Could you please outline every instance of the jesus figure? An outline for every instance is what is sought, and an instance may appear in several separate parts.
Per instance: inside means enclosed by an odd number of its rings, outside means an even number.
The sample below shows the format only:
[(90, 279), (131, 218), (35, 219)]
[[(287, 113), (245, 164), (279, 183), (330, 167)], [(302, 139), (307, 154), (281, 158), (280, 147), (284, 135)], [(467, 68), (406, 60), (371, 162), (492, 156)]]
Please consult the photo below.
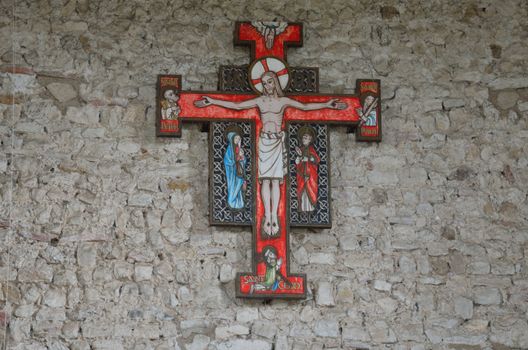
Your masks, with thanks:
[[(305, 111), (313, 111), (327, 108), (341, 110), (346, 108), (347, 104), (336, 99), (321, 103), (301, 103), (284, 95), (283, 88), (287, 87), (287, 79), (279, 79), (278, 72), (282, 77), (287, 74), (286, 66), (279, 60), (275, 58), (264, 58), (256, 63), (264, 61), (259, 68), (263, 72), (258, 79), (252, 79), (252, 82), (261, 95), (252, 99), (240, 102), (234, 102), (216, 99), (206, 96), (195, 102), (195, 106), (200, 108), (214, 105), (229, 109), (240, 110), (255, 108), (259, 109), (262, 126), (257, 142), (258, 150), (258, 180), (261, 184), (261, 195), (264, 207), (263, 231), (267, 236), (276, 237), (280, 232), (278, 216), (278, 210), (280, 199), (280, 184), (282, 184), (287, 173), (287, 156), (285, 142), (286, 133), (283, 129), (283, 120), (285, 109), (289, 107)], [(256, 69), (254, 64), (250, 73), (252, 77)], [(273, 69), (268, 67), (278, 67)]]

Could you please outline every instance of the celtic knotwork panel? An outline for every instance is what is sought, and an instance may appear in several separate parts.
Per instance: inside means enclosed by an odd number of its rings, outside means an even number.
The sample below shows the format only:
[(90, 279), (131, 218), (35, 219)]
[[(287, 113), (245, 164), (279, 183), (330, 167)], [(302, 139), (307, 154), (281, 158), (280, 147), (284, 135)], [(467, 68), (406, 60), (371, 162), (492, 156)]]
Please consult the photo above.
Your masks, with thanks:
[[(231, 92), (243, 92), (245, 93), (253, 91), (250, 86), (248, 80), (248, 68), (247, 64), (242, 66), (221, 66), (219, 74), (219, 90)], [(299, 68), (291, 67), (290, 70), (291, 73), (290, 84), (285, 92), (290, 93), (314, 93), (318, 92), (318, 68), (300, 67)]]
[(293, 93), (305, 93), (310, 92), (314, 93), (318, 92), (318, 68), (304, 68), (292, 68), (292, 72), (291, 81), (289, 86), (286, 92)]
[[(329, 166), (328, 131), (328, 127), (323, 124), (309, 124), (293, 123), (288, 125), (289, 147), (289, 169), (290, 177), (289, 196), (290, 220), (291, 226), (331, 226), (330, 201)], [(314, 129), (315, 135), (315, 139), (313, 143), (314, 149), (320, 159), (318, 170), (318, 189), (317, 202), (313, 211), (309, 212), (303, 212), (299, 210), (300, 206), (299, 200), (297, 196), (297, 171), (295, 159), (297, 158), (296, 148), (301, 146), (299, 141), (298, 134), (299, 129), (304, 126), (308, 126)]]
[[(253, 123), (229, 122), (212, 122), (210, 125), (210, 158), (211, 170), (210, 177), (211, 217), (211, 224), (230, 224), (251, 225), (253, 221), (253, 175), (252, 171), (254, 154), (254, 146), (252, 141), (253, 129)], [(234, 126), (241, 131), (242, 141), (241, 145), (246, 159), (245, 173), (246, 189), (242, 190), (244, 205), (243, 209), (233, 209), (228, 206), (227, 199), (227, 181), (224, 163), (224, 156), (227, 150), (228, 142), (226, 139), (226, 130), (231, 130)]]
[(219, 91), (238, 92), (253, 92), (249, 84), (248, 77), (248, 68), (247, 64), (242, 66), (220, 66), (219, 77)]

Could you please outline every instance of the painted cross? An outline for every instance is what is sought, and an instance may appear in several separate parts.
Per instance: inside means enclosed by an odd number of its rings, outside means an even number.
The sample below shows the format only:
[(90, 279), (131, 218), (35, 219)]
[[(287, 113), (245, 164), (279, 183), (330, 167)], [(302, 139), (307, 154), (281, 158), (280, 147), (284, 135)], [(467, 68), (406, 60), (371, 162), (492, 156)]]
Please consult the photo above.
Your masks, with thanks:
[[(381, 141), (380, 82), (376, 80), (357, 80), (356, 95), (318, 94), (318, 69), (289, 67), (286, 62), (286, 46), (302, 46), (302, 24), (277, 22), (236, 22), (234, 44), (251, 46), (251, 64), (247, 67), (221, 67), (220, 92), (200, 92), (182, 91), (180, 75), (162, 75), (158, 76), (157, 136), (181, 137), (182, 121), (210, 122), (210, 157), (211, 223), (251, 225), (253, 229), (253, 272), (236, 274), (236, 296), (244, 298), (305, 298), (307, 289), (305, 274), (291, 274), (289, 270), (289, 225), (330, 227), (328, 158), (326, 124), (348, 125), (356, 129), (356, 139), (362, 141)], [(304, 223), (291, 220), (291, 205), (294, 201), (298, 213), (309, 219)], [(319, 222), (314, 212), (323, 212), (326, 221)], [(221, 212), (227, 219), (217, 220), (216, 212)]]

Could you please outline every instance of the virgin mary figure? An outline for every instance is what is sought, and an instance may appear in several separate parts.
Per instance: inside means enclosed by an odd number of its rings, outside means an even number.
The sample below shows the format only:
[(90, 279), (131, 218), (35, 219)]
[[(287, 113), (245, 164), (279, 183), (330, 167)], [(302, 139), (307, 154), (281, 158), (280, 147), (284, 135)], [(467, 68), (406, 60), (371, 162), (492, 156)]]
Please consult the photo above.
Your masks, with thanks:
[(236, 132), (232, 131), (227, 134), (228, 145), (224, 157), (224, 164), (227, 183), (227, 202), (229, 207), (233, 209), (242, 209), (244, 206), (244, 194), (246, 187), (245, 174), (246, 158), (243, 150), (241, 146), (241, 136)]

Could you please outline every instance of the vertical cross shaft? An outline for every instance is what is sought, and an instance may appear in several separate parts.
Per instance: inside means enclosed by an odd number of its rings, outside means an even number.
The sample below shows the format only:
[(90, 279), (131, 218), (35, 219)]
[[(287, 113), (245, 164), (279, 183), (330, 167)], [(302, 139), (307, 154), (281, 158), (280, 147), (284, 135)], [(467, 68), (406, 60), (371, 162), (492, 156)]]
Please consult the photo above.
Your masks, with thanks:
[[(287, 177), (287, 172), (281, 181), (256, 181), (256, 208), (253, 229), (253, 274), (239, 273), (236, 280), (236, 288), (237, 296), (244, 297), (268, 298), (278, 296), (288, 298), (303, 298), (306, 293), (306, 279), (304, 275), (293, 276), (289, 274), (289, 226), (286, 203)], [(302, 46), (302, 24), (289, 24), (284, 28), (281, 23), (258, 22), (254, 23), (237, 23), (235, 31), (235, 44), (250, 46), (252, 62), (265, 57), (274, 57), (285, 60), (287, 46)], [(278, 232), (272, 236), (265, 234), (263, 225), (270, 225), (269, 218), (270, 213), (266, 213), (274, 210), (273, 206), (277, 206), (278, 223), (272, 222), (271, 225), (279, 225)], [(257, 119), (255, 126), (255, 141), (261, 136), (262, 124), (261, 119)], [(266, 60), (262, 60), (264, 71), (269, 71)], [(276, 192), (279, 192), (280, 200), (278, 204), (273, 202), (276, 198)], [(255, 286), (260, 286), (261, 290), (255, 291)], [(260, 142), (256, 142), (257, 154)], [(263, 186), (270, 187), (263, 192)], [(263, 200), (268, 200), (267, 208)], [(270, 255), (275, 255), (275, 259), (270, 259)], [(257, 158), (257, 169), (259, 169), (259, 162)], [(280, 184), (279, 188), (274, 188), (278, 183)], [(270, 260), (274, 265), (270, 267)], [(270, 274), (277, 274), (272, 278)], [(270, 227), (267, 231), (275, 229)], [(283, 124), (280, 129), (285, 129)], [(273, 283), (274, 278), (277, 284)], [(277, 262), (282, 266), (277, 266)]]

